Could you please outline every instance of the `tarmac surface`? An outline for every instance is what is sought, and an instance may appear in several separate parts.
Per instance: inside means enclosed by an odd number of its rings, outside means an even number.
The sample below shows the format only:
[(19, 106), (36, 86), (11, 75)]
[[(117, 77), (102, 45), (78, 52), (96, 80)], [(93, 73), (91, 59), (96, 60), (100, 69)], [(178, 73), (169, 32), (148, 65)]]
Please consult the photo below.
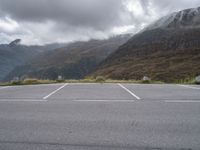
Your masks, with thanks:
[(79, 83), (75, 84), (71, 83), (67, 84), (35, 85), (4, 87), (0, 87), (0, 150), (86, 150), (179, 150), (200, 150), (200, 85), (194, 85), (158, 84), (95, 84)]

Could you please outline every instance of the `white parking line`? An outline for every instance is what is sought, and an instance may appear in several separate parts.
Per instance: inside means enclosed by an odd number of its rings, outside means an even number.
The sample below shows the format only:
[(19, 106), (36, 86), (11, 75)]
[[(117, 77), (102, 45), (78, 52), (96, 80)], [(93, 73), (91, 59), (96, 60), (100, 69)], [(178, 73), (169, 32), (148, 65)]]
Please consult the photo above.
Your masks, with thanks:
[(0, 87), (0, 89), (5, 89), (10, 87), (8, 86), (4, 87)]
[(22, 100), (18, 99), (20, 100), (14, 99), (11, 100), (9, 99), (6, 100), (5, 98), (4, 100), (0, 100), (0, 104), (2, 102), (47, 102), (47, 100)]
[(67, 83), (65, 84), (59, 88), (55, 90), (46, 96), (42, 98), (44, 99), (42, 100), (45, 100), (57, 92), (62, 89), (69, 84)]
[(136, 95), (128, 89), (121, 84), (119, 83), (118, 85), (130, 94), (138, 100), (141, 100), (141, 98)]
[(164, 102), (169, 103), (200, 103), (200, 100), (167, 100)]
[(75, 102), (134, 102), (134, 100), (72, 100)]
[(200, 90), (200, 88), (194, 87), (187, 85), (177, 85), (179, 86), (187, 88)]
[(75, 102), (134, 102), (134, 100), (72, 100)]

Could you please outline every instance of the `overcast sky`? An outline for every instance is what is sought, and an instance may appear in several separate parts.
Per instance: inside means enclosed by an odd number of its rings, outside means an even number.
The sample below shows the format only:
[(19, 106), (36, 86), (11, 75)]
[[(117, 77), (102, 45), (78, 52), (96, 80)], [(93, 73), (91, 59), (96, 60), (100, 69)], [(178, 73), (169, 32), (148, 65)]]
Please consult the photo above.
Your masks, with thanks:
[(188, 8), (196, 7), (200, 6), (200, 0), (0, 0), (0, 43), (7, 43), (17, 38), (21, 38), (24, 44), (40, 44), (60, 42), (67, 42), (77, 40), (87, 40), (91, 38), (106, 38), (115, 34), (132, 33), (136, 33), (144, 27), (159, 18), (173, 12)]

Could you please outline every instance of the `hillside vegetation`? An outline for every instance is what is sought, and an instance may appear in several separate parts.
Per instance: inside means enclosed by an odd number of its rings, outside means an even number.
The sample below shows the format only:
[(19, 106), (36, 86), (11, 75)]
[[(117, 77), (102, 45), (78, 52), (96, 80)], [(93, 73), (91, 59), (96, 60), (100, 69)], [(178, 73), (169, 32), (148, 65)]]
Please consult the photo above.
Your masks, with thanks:
[[(186, 10), (181, 11), (168, 16), (151, 25), (144, 30), (133, 37), (126, 43), (118, 48), (118, 50), (107, 58), (98, 68), (92, 75), (95, 76), (103, 76), (107, 78), (118, 79), (140, 79), (144, 76), (147, 76), (154, 80), (157, 80), (167, 82), (175, 82), (178, 80), (195, 77), (200, 74), (200, 21), (199, 23), (200, 15), (200, 8), (196, 9)], [(159, 23), (162, 22), (163, 24)]]
[(6, 81), (11, 80), (15, 77), (26, 78), (48, 79), (53, 80), (57, 79), (59, 75), (66, 79), (80, 79), (91, 73), (97, 66), (97, 65), (113, 52), (121, 45), (125, 43), (131, 36), (129, 35), (122, 35), (114, 37), (104, 40), (92, 40), (85, 42), (76, 42), (69, 44), (65, 47), (42, 53), (40, 55), (29, 61), (24, 65), (17, 67), (11, 72), (7, 76), (5, 79)]

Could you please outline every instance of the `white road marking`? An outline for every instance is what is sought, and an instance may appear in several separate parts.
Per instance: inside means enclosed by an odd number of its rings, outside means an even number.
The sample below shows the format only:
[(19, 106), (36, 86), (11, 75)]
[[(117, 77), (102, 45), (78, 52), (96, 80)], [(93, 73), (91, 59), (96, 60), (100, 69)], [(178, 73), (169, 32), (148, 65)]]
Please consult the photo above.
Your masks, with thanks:
[(69, 84), (67, 83), (65, 84), (59, 88), (55, 90), (46, 96), (42, 98), (44, 99), (42, 100), (45, 100), (57, 92), (62, 89)]
[(119, 83), (118, 85), (130, 94), (138, 100), (141, 100), (141, 98), (136, 95), (128, 89), (121, 84)]
[(70, 87), (72, 85), (95, 85), (98, 84), (96, 85), (105, 84), (103, 83), (70, 83)]
[(72, 100), (75, 102), (134, 102), (134, 100)]
[(194, 87), (187, 85), (177, 85), (179, 86), (187, 88), (200, 90), (200, 88)]
[(200, 103), (200, 100), (165, 100), (166, 103)]
[(0, 100), (0, 102), (47, 102), (47, 100), (19, 100), (21, 99), (17, 100), (13, 99), (12, 100), (8, 100), (4, 99), (5, 100)]
[(4, 87), (0, 87), (0, 89), (5, 89), (10, 87), (8, 86)]

